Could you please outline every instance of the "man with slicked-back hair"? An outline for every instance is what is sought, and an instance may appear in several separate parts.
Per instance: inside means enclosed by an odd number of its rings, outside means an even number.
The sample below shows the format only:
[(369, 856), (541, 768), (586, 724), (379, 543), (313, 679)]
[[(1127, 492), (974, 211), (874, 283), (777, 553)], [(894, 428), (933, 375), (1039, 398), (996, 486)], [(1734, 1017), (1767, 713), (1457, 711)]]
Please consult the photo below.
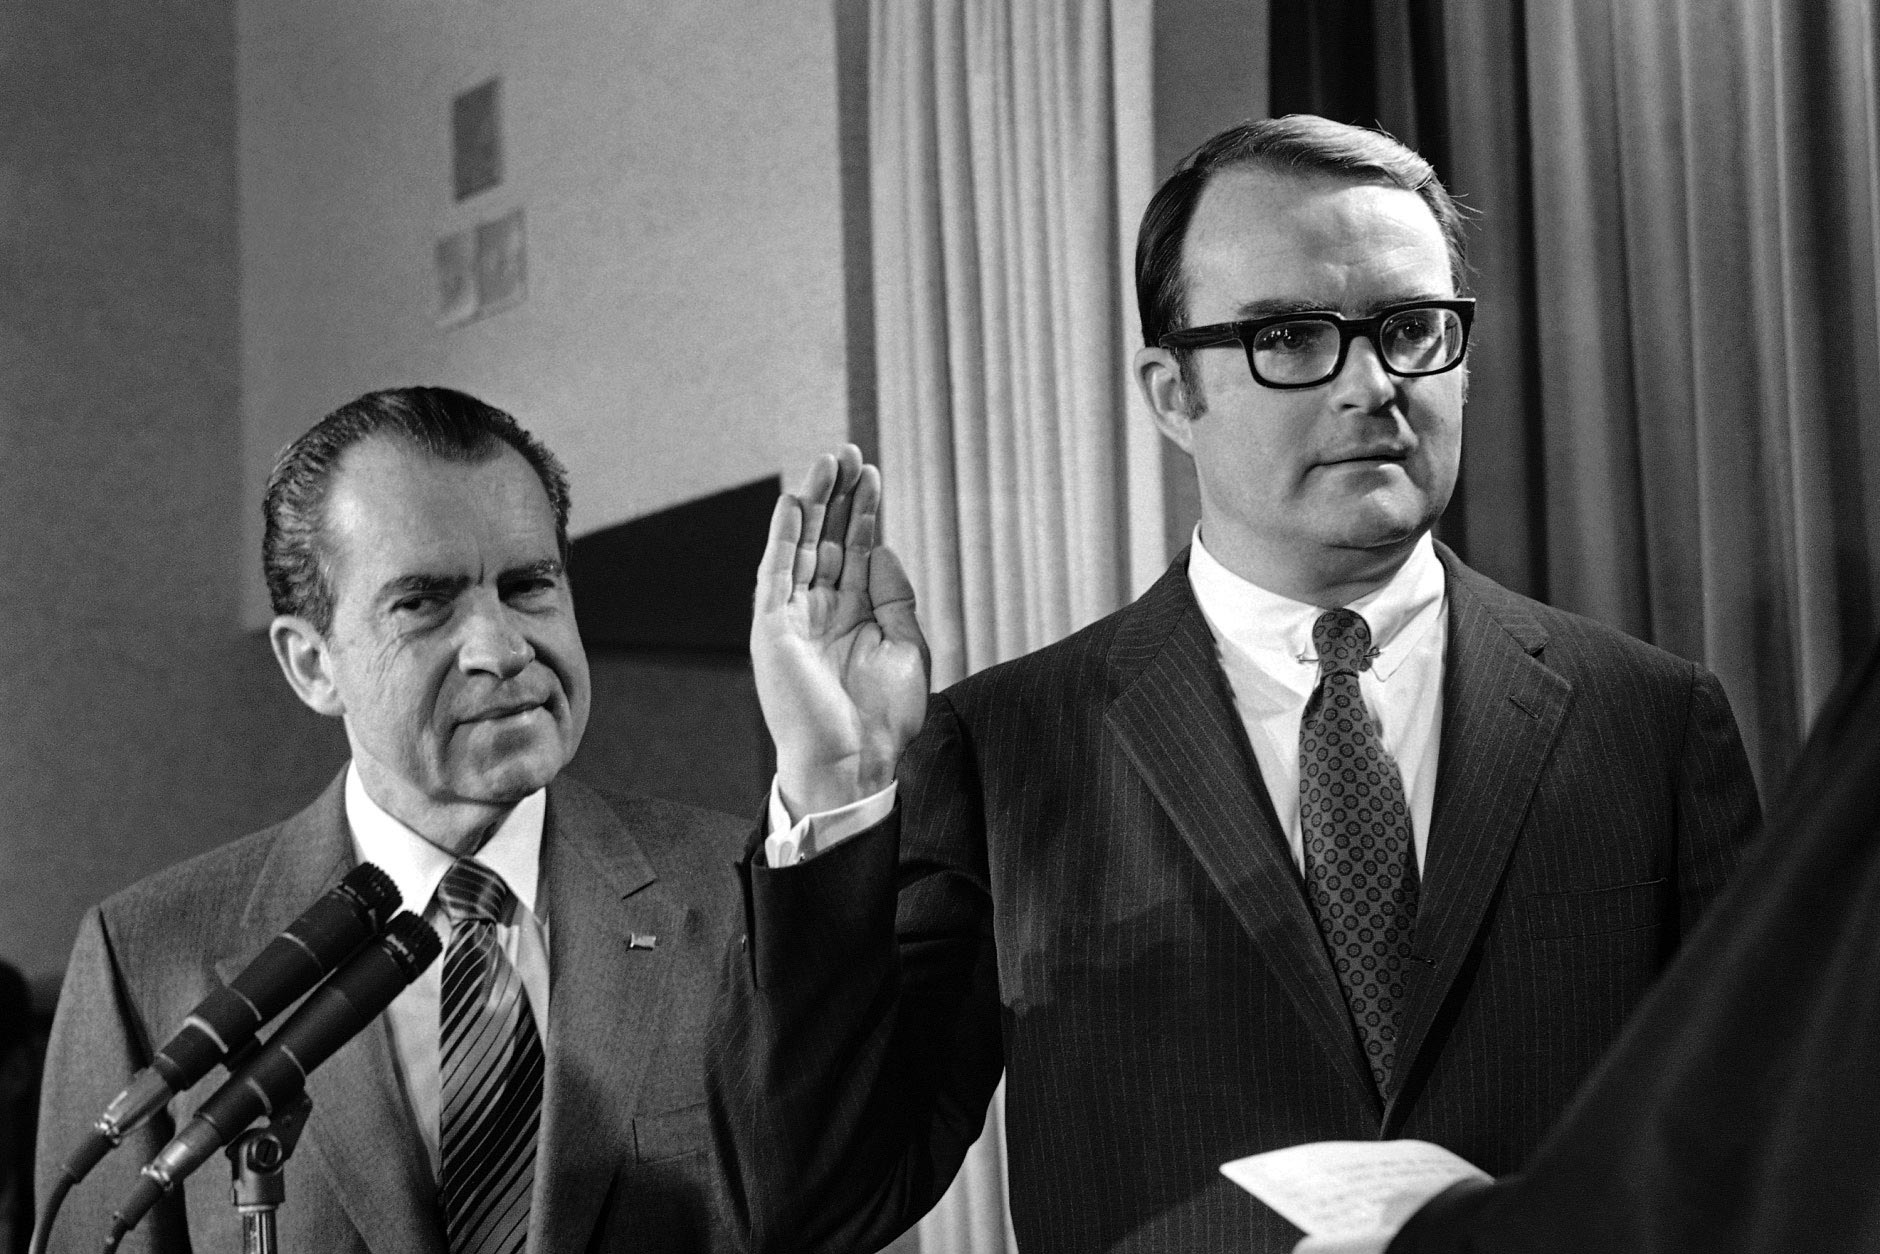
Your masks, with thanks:
[[(590, 686), (566, 569), (569, 485), (559, 462), (507, 413), (448, 388), (406, 388), (368, 394), (330, 414), (281, 454), (265, 494), (264, 567), (276, 615), (269, 634), (284, 677), (308, 707), (343, 721), (353, 759), (314, 803), (281, 823), (151, 877), (103, 902), (83, 920), (56, 1014), (43, 1091), (38, 1177), (44, 1199), (72, 1142), (201, 1000), (357, 862), (375, 862), (437, 934), (444, 954), (371, 1025), (311, 1075), (312, 1119), (286, 1171), (278, 1248), (327, 1254), (519, 1254), (520, 1250), (711, 1254), (739, 1247), (708, 1132), (700, 1057), (720, 956), (736, 920), (737, 884), (728, 867), (744, 825), (685, 805), (600, 792), (560, 776), (586, 726)], [(218, 1068), (131, 1138), (70, 1195), (55, 1230), (54, 1250), (97, 1250), (138, 1171), (225, 1077)], [(248, 1249), (218, 1156), (160, 1202), (122, 1249), (204, 1254)]]
[(1158, 191), (1141, 224), (1136, 273), (1144, 340), (1133, 369), (1161, 432), (1195, 460), (1203, 514), (1191, 545), (1141, 599), (1066, 639), (928, 698), (923, 646), (907, 580), (874, 535), (881, 481), (852, 448), (821, 460), (778, 510), (759, 579), (752, 654), (780, 768), (767, 832), (746, 859), (748, 945), (733, 955), (711, 1076), (715, 1124), (740, 1181), (734, 1196), (761, 1251), (871, 1249), (920, 1217), (951, 1180), (1003, 1073), (1012, 1223), (1025, 1254), (1289, 1249), (1299, 1233), (1217, 1173), (1225, 1160), (1303, 1141), (1423, 1136), (1497, 1172), (1519, 1165), (1723, 883), (1758, 817), (1750, 770), (1719, 682), (1699, 666), (1496, 586), (1430, 537), (1457, 478), (1471, 318), (1457, 210), (1426, 161), (1385, 135), (1316, 118), (1290, 117), (1232, 127), (1193, 153)]

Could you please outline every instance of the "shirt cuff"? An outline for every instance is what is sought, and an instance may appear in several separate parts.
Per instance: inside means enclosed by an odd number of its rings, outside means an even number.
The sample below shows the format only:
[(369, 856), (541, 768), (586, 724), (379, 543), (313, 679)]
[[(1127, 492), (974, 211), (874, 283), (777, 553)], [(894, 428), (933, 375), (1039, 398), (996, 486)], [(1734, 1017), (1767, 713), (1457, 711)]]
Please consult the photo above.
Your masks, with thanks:
[(768, 804), (768, 834), (764, 843), (765, 864), (774, 869), (791, 867), (816, 856), (883, 821), (892, 811), (897, 796), (897, 781), (892, 781), (877, 793), (834, 810), (810, 814), (793, 822), (782, 799), (779, 782), (773, 777)]

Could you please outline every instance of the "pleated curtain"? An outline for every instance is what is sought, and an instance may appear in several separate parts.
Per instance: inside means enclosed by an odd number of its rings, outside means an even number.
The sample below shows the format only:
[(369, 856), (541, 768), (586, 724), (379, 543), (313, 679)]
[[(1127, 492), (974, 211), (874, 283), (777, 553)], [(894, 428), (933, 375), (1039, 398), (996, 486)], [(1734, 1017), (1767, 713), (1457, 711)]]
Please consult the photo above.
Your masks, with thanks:
[(1537, 300), (1550, 591), (1556, 603), (1593, 614), (1711, 666), (1723, 677), (1767, 785), (1780, 779), (1813, 712), (1874, 631), (1874, 581), (1880, 566), (1880, 226), (1880, 135), (1873, 12), (1867, 0), (1574, 0), (1527, 6)]
[(1470, 230), (1478, 308), (1461, 490), (1439, 530), (1473, 564), (1518, 590), (1602, 620), (1716, 670), (1726, 685), (1765, 789), (1778, 786), (1826, 692), (1875, 634), (1880, 576), (1880, 96), (1873, 0), (1274, 0), (1273, 106), (1386, 126), (1426, 153), (1475, 215)]
[(1108, 5), (1077, 0), (880, 0), (871, 13), (871, 160), (880, 452), (886, 493), (885, 528), (913, 574), (934, 658), (936, 687), (1051, 642), (1121, 605), (1124, 580), (1122, 445), (1125, 382), (1118, 287), (1118, 223)]
[[(884, 480), (884, 533), (908, 565), (933, 653), (935, 688), (1054, 641), (1122, 605), (1129, 572), (1123, 230), (1133, 239), (1135, 216), (1120, 224), (1111, 4), (1089, 0), (879, 0), (870, 9), (870, 169), (880, 457)], [(1004, 1185), (1002, 1103), (995, 1100), (984, 1133), (943, 1202), (919, 1225), (918, 1248), (928, 1254), (997, 1254), (1011, 1248)]]

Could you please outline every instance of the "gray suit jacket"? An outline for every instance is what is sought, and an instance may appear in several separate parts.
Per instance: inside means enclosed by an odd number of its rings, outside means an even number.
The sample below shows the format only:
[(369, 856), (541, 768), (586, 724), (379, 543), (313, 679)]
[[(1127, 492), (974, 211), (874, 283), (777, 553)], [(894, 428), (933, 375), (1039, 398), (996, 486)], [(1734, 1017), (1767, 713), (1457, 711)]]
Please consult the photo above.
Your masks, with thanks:
[[(739, 897), (728, 863), (748, 827), (724, 816), (657, 800), (608, 796), (565, 778), (549, 786), (542, 872), (552, 915), (551, 984), (544, 1108), (529, 1245), (530, 1251), (714, 1251), (734, 1248), (706, 1118), (700, 1066), (704, 1023)], [(38, 1181), (42, 1199), (72, 1143), (204, 994), (228, 978), (354, 863), (343, 814), (343, 773), (311, 807), (277, 825), (150, 877), (101, 904), (82, 923), (55, 1019), (42, 1095)], [(390, 1034), (382, 1019), (336, 1053), (309, 1081), (313, 1115), (288, 1172), (278, 1226), (283, 1250), (385, 1254), (446, 1254), (436, 1187), (394, 1060)], [(107, 1159), (67, 1201), (57, 1228), (56, 1250), (96, 1250), (137, 1171), (226, 1076), (219, 1068)], [(241, 1226), (229, 1201), (229, 1168), (218, 1156), (155, 1210), (121, 1248), (158, 1251), (239, 1251)], [(658, 938), (651, 949), (630, 945), (634, 932)]]
[(750, 947), (728, 986), (714, 1070), (715, 1128), (743, 1184), (735, 1193), (762, 1251), (871, 1249), (922, 1214), (951, 1178), (1003, 1069), (1013, 1221), (1027, 1254), (1289, 1249), (1299, 1233), (1217, 1173), (1221, 1161), (1301, 1141), (1410, 1136), (1439, 1141), (1495, 1172), (1520, 1165), (1727, 877), (1758, 818), (1754, 784), (1721, 688), (1708, 672), (1612, 630), (1509, 593), (1440, 551), (1448, 573), (1449, 620), (1439, 772), (1396, 1074), (1380, 1099), (1187, 579), (1185, 556), (1139, 601), (1052, 647), (976, 675), (935, 698), (922, 732), (901, 760), (898, 819), (789, 871), (750, 865)]

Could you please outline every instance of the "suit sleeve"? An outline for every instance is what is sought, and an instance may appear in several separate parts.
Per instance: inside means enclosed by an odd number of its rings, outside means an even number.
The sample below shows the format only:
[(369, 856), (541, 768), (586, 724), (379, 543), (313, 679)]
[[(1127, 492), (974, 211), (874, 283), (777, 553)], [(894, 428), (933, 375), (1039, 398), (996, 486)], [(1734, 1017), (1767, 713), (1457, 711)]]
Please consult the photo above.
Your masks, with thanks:
[(1760, 828), (1761, 810), (1754, 778), (1733, 714), (1719, 680), (1706, 669), (1693, 667), (1689, 706), (1679, 766), (1677, 816), (1679, 907), (1679, 934), (1686, 937), (1731, 877), (1743, 852)]
[(1002, 1066), (998, 992), (983, 832), (967, 741), (946, 698), (935, 697), (923, 732), (902, 758), (899, 806), (886, 822), (799, 866), (778, 870), (744, 860), (747, 936), (729, 955), (708, 1071), (714, 1130), (732, 1178), (733, 1202), (757, 1252), (878, 1248), (913, 1224), (941, 1196), (978, 1132)]
[[(105, 920), (95, 907), (83, 919), (68, 966), (50, 1036), (42, 1085), (35, 1172), (39, 1205), (43, 1207), (59, 1177), (63, 1161), (114, 1096), (151, 1056), (149, 1036), (127, 993)], [(127, 1138), (66, 1197), (48, 1249), (56, 1254), (98, 1250), (108, 1234), (112, 1215), (136, 1181), (139, 1170), (175, 1132), (167, 1110)], [(188, 1254), (190, 1248), (181, 1196), (173, 1193), (162, 1201), (120, 1245), (120, 1250), (145, 1254)]]

